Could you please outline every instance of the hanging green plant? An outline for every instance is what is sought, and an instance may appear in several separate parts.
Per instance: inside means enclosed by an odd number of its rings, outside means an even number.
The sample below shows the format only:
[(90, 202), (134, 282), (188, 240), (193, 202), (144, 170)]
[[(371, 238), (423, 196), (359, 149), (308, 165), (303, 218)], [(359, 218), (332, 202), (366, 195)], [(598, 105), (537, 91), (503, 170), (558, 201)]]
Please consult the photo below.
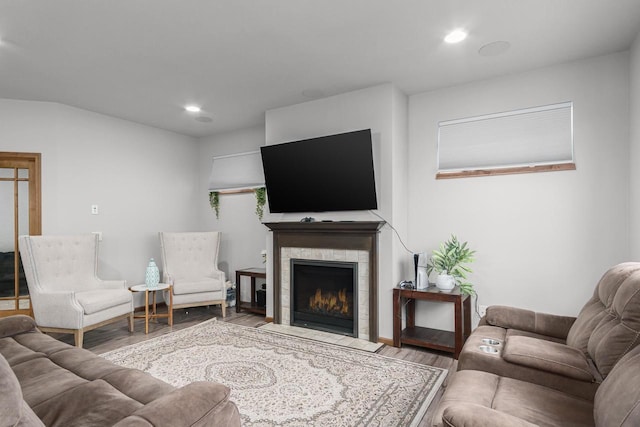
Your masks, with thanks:
[(254, 191), (256, 198), (256, 210), (255, 212), (259, 218), (260, 221), (262, 221), (264, 210), (264, 206), (266, 202), (266, 189), (265, 187), (262, 187), (254, 189)]
[(209, 194), (209, 199), (211, 207), (211, 208), (215, 210), (216, 218), (217, 219), (219, 219), (219, 192), (215, 191), (211, 191)]

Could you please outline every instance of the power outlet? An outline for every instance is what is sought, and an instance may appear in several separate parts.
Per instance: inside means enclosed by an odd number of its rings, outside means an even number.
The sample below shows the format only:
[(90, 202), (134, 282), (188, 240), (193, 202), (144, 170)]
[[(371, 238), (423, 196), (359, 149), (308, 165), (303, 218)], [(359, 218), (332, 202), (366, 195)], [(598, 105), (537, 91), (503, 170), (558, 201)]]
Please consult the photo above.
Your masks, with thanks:
[(479, 314), (482, 317), (486, 315), (487, 307), (489, 306), (484, 305), (480, 305), (478, 306)]

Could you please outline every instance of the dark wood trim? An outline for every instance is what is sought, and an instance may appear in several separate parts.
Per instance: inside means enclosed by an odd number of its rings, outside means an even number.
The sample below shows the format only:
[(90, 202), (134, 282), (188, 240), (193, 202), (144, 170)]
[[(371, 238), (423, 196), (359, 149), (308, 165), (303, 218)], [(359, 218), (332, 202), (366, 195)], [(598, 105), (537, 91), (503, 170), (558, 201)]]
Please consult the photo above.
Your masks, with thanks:
[(562, 164), (523, 166), (506, 168), (502, 168), (479, 170), (470, 170), (450, 172), (438, 172), (436, 175), (436, 179), (449, 179), (471, 177), (491, 176), (502, 175), (532, 173), (557, 171), (576, 170), (576, 166), (575, 163), (562, 163)]
[(293, 247), (331, 249), (367, 250), (369, 254), (369, 341), (378, 342), (378, 235), (379, 231), (385, 223), (378, 221), (340, 221), (338, 222), (314, 222), (310, 223), (296, 222), (263, 223), (273, 232), (273, 311), (274, 323), (280, 324), (282, 320), (279, 305), (281, 298), (281, 247)]
[(272, 231), (291, 232), (317, 233), (330, 232), (367, 233), (375, 232), (379, 231), (386, 222), (376, 221), (318, 221), (314, 222), (276, 222), (262, 223)]

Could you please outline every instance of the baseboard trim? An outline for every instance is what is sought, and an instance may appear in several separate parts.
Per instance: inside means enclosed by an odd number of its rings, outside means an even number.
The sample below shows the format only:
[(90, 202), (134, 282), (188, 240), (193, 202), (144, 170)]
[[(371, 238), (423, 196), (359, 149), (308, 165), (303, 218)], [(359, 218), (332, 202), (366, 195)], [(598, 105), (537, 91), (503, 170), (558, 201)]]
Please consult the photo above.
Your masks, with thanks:
[(382, 337), (378, 337), (378, 342), (389, 346), (393, 346), (393, 339), (386, 338)]

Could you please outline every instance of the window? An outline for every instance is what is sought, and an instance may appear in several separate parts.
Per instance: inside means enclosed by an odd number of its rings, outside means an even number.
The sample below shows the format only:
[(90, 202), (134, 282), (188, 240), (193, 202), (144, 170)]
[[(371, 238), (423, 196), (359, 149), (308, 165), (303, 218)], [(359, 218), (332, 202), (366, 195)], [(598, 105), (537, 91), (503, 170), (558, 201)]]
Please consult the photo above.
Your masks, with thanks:
[(573, 131), (572, 120), (573, 106), (571, 102), (563, 103), (440, 122), (438, 138), (438, 162), (437, 179), (458, 177), (521, 173), (575, 169), (573, 153)]

